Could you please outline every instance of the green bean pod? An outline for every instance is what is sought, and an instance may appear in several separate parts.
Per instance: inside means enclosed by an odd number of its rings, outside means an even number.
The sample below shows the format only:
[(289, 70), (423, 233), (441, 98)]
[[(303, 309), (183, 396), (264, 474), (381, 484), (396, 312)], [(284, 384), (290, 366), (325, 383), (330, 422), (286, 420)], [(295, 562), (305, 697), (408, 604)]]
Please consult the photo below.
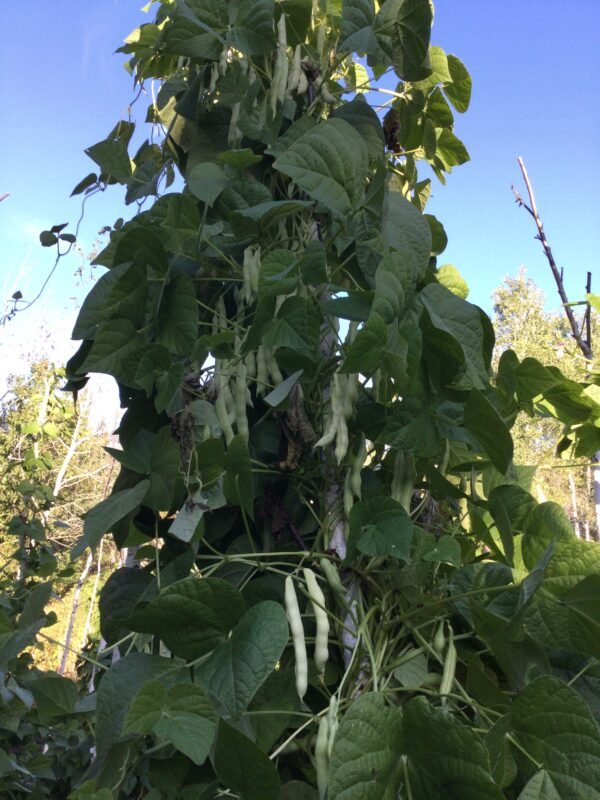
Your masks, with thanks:
[(243, 362), (238, 367), (234, 391), (235, 418), (238, 433), (247, 441), (249, 438), (249, 430), (246, 409), (247, 373), (247, 368)]
[(448, 645), (442, 673), (442, 677), (439, 688), (439, 694), (441, 695), (443, 705), (446, 701), (446, 697), (452, 690), (454, 683), (457, 661), (457, 651), (454, 642), (452, 628), (448, 623), (449, 632)]
[(302, 700), (306, 692), (308, 684), (308, 664), (304, 631), (296, 593), (291, 575), (288, 575), (285, 580), (285, 591), (284, 595), (286, 612), (293, 642), (295, 659), (295, 676), (296, 688), (298, 696)]
[(315, 766), (317, 782), (317, 787), (320, 800), (325, 799), (329, 783), (329, 757), (328, 753), (329, 731), (329, 723), (328, 716), (324, 715), (320, 720), (315, 743)]
[(313, 571), (306, 567), (303, 572), (316, 621), (316, 629), (314, 655), (314, 659), (315, 665), (319, 674), (323, 676), (329, 656), (328, 646), (329, 636), (329, 618), (326, 609), (326, 600)]
[(333, 592), (344, 599), (346, 590), (333, 563), (329, 559), (322, 557), (319, 561), (320, 569), (330, 588)]
[(264, 345), (260, 345), (257, 350), (256, 355), (256, 394), (259, 395), (265, 392), (269, 380), (266, 357)]

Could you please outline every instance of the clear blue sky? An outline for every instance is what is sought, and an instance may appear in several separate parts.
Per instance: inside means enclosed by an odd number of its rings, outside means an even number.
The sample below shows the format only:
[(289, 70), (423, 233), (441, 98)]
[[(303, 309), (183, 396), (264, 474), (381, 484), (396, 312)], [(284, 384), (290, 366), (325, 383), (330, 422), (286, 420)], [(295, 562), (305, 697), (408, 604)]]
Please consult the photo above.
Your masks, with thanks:
[[(560, 265), (564, 266), (571, 298), (581, 298), (586, 270), (595, 271), (595, 290), (600, 293), (600, 271), (597, 252), (600, 227), (600, 105), (597, 99), (597, 77), (600, 72), (600, 2), (596, 0), (437, 0), (432, 42), (459, 56), (471, 71), (474, 83), (472, 106), (466, 115), (457, 115), (456, 132), (467, 145), (473, 161), (454, 170), (445, 187), (435, 185), (429, 210), (443, 221), (451, 243), (440, 259), (459, 266), (471, 288), (471, 299), (491, 312), (491, 293), (507, 274), (514, 274), (522, 264), (544, 289), (550, 306), (556, 306), (556, 294), (529, 215), (515, 206), (510, 188), (512, 182), (521, 183), (516, 157), (525, 157), (551, 246)], [(133, 95), (131, 80), (123, 68), (124, 56), (112, 53), (132, 29), (150, 17), (140, 11), (143, 0), (33, 0), (3, 4), (0, 61), (0, 100), (5, 122), (0, 162), (0, 194), (11, 193), (0, 205), (0, 302), (18, 288), (27, 297), (33, 297), (52, 265), (52, 251), (39, 247), (37, 233), (55, 223), (77, 222), (80, 199), (68, 197), (75, 184), (95, 167), (82, 150), (103, 138), (125, 111)], [(77, 303), (87, 291), (72, 277), (82, 261), (75, 257), (61, 265), (37, 309), (26, 312), (0, 332), (0, 359), (15, 351), (15, 343), (35, 331), (37, 338), (54, 329), (69, 334)], [(81, 234), (81, 246), (88, 252), (99, 228), (114, 221), (122, 212), (122, 189), (116, 188), (89, 201)], [(143, 101), (134, 110), (141, 123), (147, 104)]]

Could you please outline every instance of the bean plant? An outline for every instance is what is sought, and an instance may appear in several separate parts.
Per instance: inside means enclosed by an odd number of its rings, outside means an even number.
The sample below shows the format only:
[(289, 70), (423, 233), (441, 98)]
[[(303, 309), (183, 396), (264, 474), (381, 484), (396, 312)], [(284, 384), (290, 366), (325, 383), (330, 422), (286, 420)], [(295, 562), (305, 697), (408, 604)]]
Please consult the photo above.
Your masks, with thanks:
[(438, 261), (447, 243), (442, 223), (425, 211), (432, 186), (470, 158), (455, 130), (455, 115), (468, 111), (472, 80), (462, 60), (430, 42), (434, 8), (428, 0), (158, 0), (145, 9), (156, 16), (131, 33), (123, 47), (138, 95), (132, 114), (86, 152), (98, 168), (74, 189), (87, 195), (119, 183), (138, 213), (116, 224), (96, 262), (107, 269), (83, 303), (72, 336), (82, 343), (68, 365), (68, 388), (76, 392), (93, 372), (107, 373), (116, 380), (123, 414), (113, 455), (120, 467), (111, 495), (87, 513), (74, 560), (110, 533), (131, 562), (111, 575), (99, 599), (104, 645), (91, 694), (77, 707), (93, 724), (95, 740), (89, 767), (69, 795), (76, 800), (135, 798), (275, 800), (489, 800), (539, 798), (600, 798), (600, 550), (577, 539), (561, 507), (532, 497), (530, 470), (514, 463), (510, 429), (518, 413), (550, 415), (564, 424), (564, 441), (581, 451), (599, 413), (598, 383), (568, 381), (558, 370), (505, 351), (493, 376), (494, 329), (484, 311), (467, 301), (468, 286), (457, 270)]

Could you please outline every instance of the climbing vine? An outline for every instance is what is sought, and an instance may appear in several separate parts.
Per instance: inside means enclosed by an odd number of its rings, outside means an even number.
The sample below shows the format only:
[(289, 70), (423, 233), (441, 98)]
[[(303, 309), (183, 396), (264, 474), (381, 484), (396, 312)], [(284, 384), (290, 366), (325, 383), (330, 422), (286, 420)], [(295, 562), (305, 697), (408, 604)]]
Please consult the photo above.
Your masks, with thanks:
[[(162, 0), (147, 7), (157, 15), (131, 34), (122, 48), (137, 86), (148, 96), (147, 137), (134, 151), (135, 121), (119, 121), (107, 138), (86, 150), (98, 168), (77, 186), (77, 194), (121, 184), (128, 203), (146, 204), (128, 223), (118, 222), (96, 262), (107, 269), (83, 303), (72, 334), (82, 344), (67, 366), (68, 388), (77, 392), (94, 371), (114, 376), (124, 414), (118, 430), (121, 448), (111, 452), (121, 467), (111, 495), (87, 513), (73, 559), (110, 533), (136, 564), (115, 571), (101, 593), (102, 650), (94, 693), (77, 708), (95, 724), (95, 756), (71, 798), (242, 798), (246, 800), (369, 800), (575, 796), (600, 797), (598, 629), (600, 554), (593, 544), (577, 541), (561, 507), (532, 498), (525, 470), (514, 464), (510, 428), (517, 413), (542, 413), (560, 419), (572, 441), (599, 417), (598, 385), (570, 382), (557, 370), (506, 351), (492, 377), (493, 327), (483, 310), (467, 302), (468, 286), (455, 268), (437, 262), (447, 243), (443, 225), (425, 210), (431, 186), (470, 158), (455, 130), (455, 114), (468, 111), (472, 79), (460, 59), (429, 42), (434, 9), (428, 0), (176, 0)], [(101, 659), (115, 653), (110, 669)]]

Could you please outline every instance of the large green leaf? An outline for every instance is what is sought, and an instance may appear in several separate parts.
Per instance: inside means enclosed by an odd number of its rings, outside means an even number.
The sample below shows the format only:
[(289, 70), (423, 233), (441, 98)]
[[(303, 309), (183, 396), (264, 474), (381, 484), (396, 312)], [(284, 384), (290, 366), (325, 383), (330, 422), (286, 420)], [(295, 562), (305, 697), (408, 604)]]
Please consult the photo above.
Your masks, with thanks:
[(144, 498), (144, 504), (156, 511), (167, 511), (177, 506), (177, 485), (180, 480), (179, 474), (181, 457), (178, 443), (173, 437), (170, 426), (165, 426), (159, 430), (154, 437), (150, 446), (150, 483), (147, 494)]
[[(452, 381), (452, 385), (460, 389), (475, 388), (482, 390), (486, 388), (488, 371), (486, 367), (482, 350), (483, 330), (478, 308), (458, 297), (444, 287), (432, 282), (422, 290), (419, 296), (428, 313), (431, 327), (424, 330), (424, 339), (430, 348), (435, 348), (440, 344), (435, 338), (442, 339), (449, 336), (450, 340), (446, 339), (447, 343), (454, 348), (457, 374)], [(460, 367), (460, 360), (464, 365), (464, 373)]]
[(456, 110), (461, 113), (466, 112), (470, 104), (472, 84), (471, 76), (463, 63), (454, 55), (448, 55), (447, 59), (447, 63), (451, 78), (451, 83), (447, 83), (444, 87), (444, 92)]
[(476, 388), (472, 388), (465, 406), (464, 415), (464, 426), (479, 442), (495, 467), (502, 473), (506, 472), (511, 462), (513, 454), (513, 443), (509, 430), (493, 406), (483, 393)]
[(257, 237), (283, 218), (297, 214), (311, 207), (311, 202), (299, 200), (281, 200), (273, 201), (269, 200), (253, 205), (237, 209), (231, 213), (231, 224), (235, 235), (242, 239)]
[(101, 633), (108, 645), (115, 643), (128, 634), (130, 630), (126, 623), (137, 602), (154, 581), (153, 575), (134, 567), (125, 567), (115, 571), (111, 574), (101, 590), (99, 604)]
[(187, 184), (192, 193), (202, 202), (210, 206), (214, 205), (215, 201), (227, 185), (228, 178), (223, 167), (217, 164), (210, 162), (195, 163), (188, 171), (186, 175)]
[(143, 480), (134, 487), (116, 492), (96, 505), (92, 510), (88, 512), (84, 519), (83, 533), (72, 549), (71, 558), (74, 559), (81, 555), (87, 547), (94, 549), (98, 544), (105, 533), (109, 531), (115, 524), (133, 511), (139, 506), (147, 491), (150, 484), (149, 480)]
[(76, 682), (52, 672), (47, 672), (38, 676), (34, 676), (26, 682), (26, 686), (32, 693), (39, 714), (46, 718), (68, 715), (74, 712), (78, 696), (78, 691)]
[(133, 614), (128, 621), (132, 630), (157, 635), (175, 655), (188, 660), (193, 660), (209, 652), (222, 642), (237, 622), (244, 609), (244, 602), (239, 592), (227, 582), (218, 578), (201, 579), (190, 577), (176, 582), (162, 591), (157, 598)]
[(537, 592), (525, 619), (526, 630), (535, 639), (550, 648), (557, 648), (594, 657), (600, 660), (600, 570), (598, 574), (588, 576), (559, 597), (543, 588)]
[(96, 743), (97, 753), (100, 758), (107, 753), (112, 745), (120, 739), (123, 725), (131, 703), (141, 686), (150, 681), (160, 680), (163, 685), (168, 686), (178, 681), (178, 670), (170, 660), (134, 651), (119, 660), (103, 676), (97, 694), (96, 729)]
[(221, 719), (219, 725), (213, 760), (214, 769), (221, 782), (239, 796), (243, 800), (279, 800), (280, 781), (277, 769), (272, 761), (259, 749), (255, 743)]
[(453, 166), (458, 166), (467, 162), (470, 160), (470, 156), (465, 146), (459, 138), (446, 128), (437, 128), (436, 133), (437, 141), (435, 154), (435, 158), (440, 161), (446, 171), (450, 171)]
[(172, 687), (167, 691), (160, 682), (152, 681), (142, 687), (132, 701), (124, 724), (123, 733), (153, 734), (169, 742), (180, 752), (189, 757), (195, 764), (202, 765), (207, 757), (217, 732), (217, 717), (201, 688), (191, 684), (179, 684)]
[(275, 349), (279, 347), (285, 347), (304, 355), (308, 358), (313, 359), (317, 353), (320, 335), (320, 317), (313, 303), (308, 300), (298, 296), (292, 296), (285, 300), (278, 311), (276, 320), (269, 326), (263, 336), (263, 343), (268, 347)]
[(399, 760), (401, 752), (401, 715), (398, 709), (387, 705), (383, 695), (376, 693), (366, 693), (354, 700), (344, 714), (336, 732), (330, 762), (329, 800), (387, 800), (396, 797), (399, 780)]
[[(428, 56), (431, 23), (432, 19), (432, 5), (426, 0), (389, 0), (381, 4), (375, 20), (374, 27), (378, 42), (383, 53), (379, 52), (377, 61), (382, 62), (377, 65), (376, 72), (381, 72), (391, 61), (398, 76), (404, 80), (417, 82), (426, 79), (432, 71)], [(382, 57), (384, 53), (388, 60)]]
[(237, 14), (231, 33), (232, 43), (244, 53), (249, 56), (261, 55), (273, 50), (276, 45), (276, 41), (273, 23), (274, 17), (274, 0), (241, 0), (236, 4)]
[(379, 496), (355, 503), (350, 514), (347, 558), (351, 561), (356, 551), (372, 556), (391, 556), (408, 562), (410, 556), (410, 548), (414, 532), (413, 523), (402, 505), (389, 497)]
[(410, 701), (405, 707), (403, 718), (404, 746), (408, 762), (407, 776), (412, 796), (424, 800), (502, 800), (503, 794), (492, 779), (488, 754), (481, 738), (474, 730), (443, 710), (434, 707), (424, 698), (420, 697)]
[(357, 53), (372, 55), (377, 55), (379, 47), (373, 28), (375, 16), (374, 0), (343, 0), (340, 40), (337, 48), (341, 52)]
[(223, 484), (223, 490), (228, 502), (240, 506), (250, 518), (254, 517), (254, 486), (251, 461), (247, 443), (241, 435), (237, 435), (231, 442), (227, 450), (225, 464), (226, 473)]
[(126, 183), (131, 176), (131, 164), (128, 153), (126, 142), (120, 140), (108, 139), (100, 142), (86, 149), (86, 154), (99, 165), (102, 172), (106, 179), (111, 178), (121, 183)]
[(585, 798), (589, 800), (600, 800), (600, 730), (593, 719), (585, 702), (576, 691), (555, 677), (543, 676), (534, 681), (516, 697), (512, 704), (510, 715), (512, 734), (529, 758), (528, 765), (534, 773), (532, 761), (545, 769), (560, 797)]
[(194, 282), (189, 276), (179, 273), (170, 281), (165, 290), (160, 309), (157, 336), (157, 342), (163, 345), (172, 353), (176, 355), (190, 355), (194, 347), (197, 338), (198, 312)]
[(387, 328), (385, 322), (378, 313), (373, 313), (363, 328), (359, 331), (351, 345), (345, 358), (340, 368), (341, 373), (362, 373), (368, 376), (374, 373), (379, 366), (387, 340)]
[(104, 306), (110, 295), (115, 284), (130, 266), (126, 263), (118, 266), (101, 276), (85, 298), (78, 315), (72, 334), (72, 339), (94, 339), (99, 326), (104, 320)]
[(367, 147), (363, 138), (349, 123), (341, 119), (329, 119), (307, 131), (292, 143), (274, 162), (274, 168), (287, 175), (307, 194), (333, 212), (343, 215), (349, 214), (358, 207), (362, 199), (365, 181), (369, 167)]
[(232, 717), (237, 718), (245, 711), (255, 694), (274, 669), (288, 641), (288, 623), (284, 608), (278, 603), (268, 600), (256, 604), (246, 612), (228, 639), (220, 644), (209, 657), (197, 669), (198, 678), (209, 695), (217, 701)]
[(382, 235), (386, 247), (398, 251), (401, 255), (403, 263), (402, 270), (411, 279), (404, 286), (405, 293), (423, 276), (428, 266), (432, 244), (431, 231), (425, 218), (413, 204), (397, 192), (387, 190), (384, 204), (382, 226)]
[(140, 353), (143, 349), (143, 339), (137, 331), (133, 322), (127, 319), (114, 319), (103, 323), (99, 326), (90, 352), (78, 371), (81, 375), (90, 372), (96, 372), (109, 374), (125, 385), (129, 386), (134, 385), (133, 377)]
[(332, 112), (331, 117), (342, 119), (352, 125), (364, 139), (367, 146), (370, 157), (378, 160), (384, 153), (384, 138), (382, 124), (376, 113), (363, 96), (359, 94), (350, 102), (344, 103)]
[(524, 535), (522, 539), (522, 554), (526, 566), (531, 570), (550, 543), (555, 541), (553, 556), (545, 572), (544, 587), (558, 595), (573, 587), (587, 576), (600, 574), (600, 549), (595, 542), (582, 541), (576, 538), (572, 525), (562, 507), (552, 501), (536, 506), (527, 517)]

